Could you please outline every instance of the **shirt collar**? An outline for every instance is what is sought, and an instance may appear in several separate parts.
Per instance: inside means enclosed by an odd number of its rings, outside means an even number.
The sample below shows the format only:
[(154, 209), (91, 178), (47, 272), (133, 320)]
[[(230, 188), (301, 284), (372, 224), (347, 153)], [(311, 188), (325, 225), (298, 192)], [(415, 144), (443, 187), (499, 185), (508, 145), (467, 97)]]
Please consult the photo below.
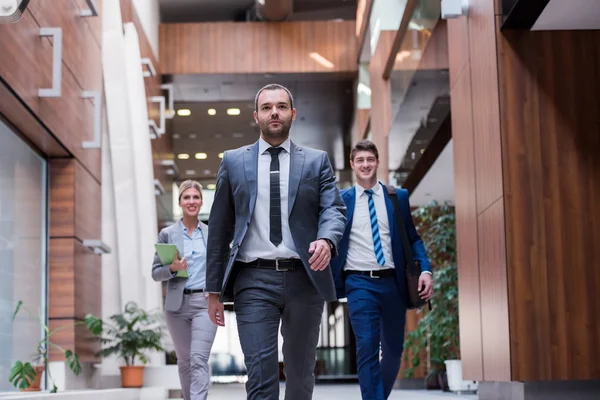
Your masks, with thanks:
[[(187, 233), (187, 229), (183, 223), (182, 219), (180, 219), (179, 222), (184, 233)], [(195, 230), (195, 231), (200, 230), (200, 220), (198, 220), (198, 224)]]
[[(356, 192), (356, 196), (357, 198), (363, 195), (366, 189), (368, 188), (363, 188), (362, 186), (357, 183), (356, 182), (355, 188)], [(373, 190), (374, 195), (381, 195), (382, 190), (381, 185), (377, 182), (374, 187), (373, 187), (369, 189)]]
[[(261, 137), (259, 139), (259, 155), (260, 155), (264, 154), (267, 150), (268, 148), (273, 147)], [(291, 144), (289, 136), (279, 147), (283, 148), (287, 153), (290, 153)]]

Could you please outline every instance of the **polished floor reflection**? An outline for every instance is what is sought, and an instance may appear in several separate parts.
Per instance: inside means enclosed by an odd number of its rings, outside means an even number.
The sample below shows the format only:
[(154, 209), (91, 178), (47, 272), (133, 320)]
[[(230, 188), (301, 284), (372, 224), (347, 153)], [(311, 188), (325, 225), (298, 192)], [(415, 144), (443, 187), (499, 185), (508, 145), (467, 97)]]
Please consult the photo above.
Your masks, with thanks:
[[(317, 385), (312, 400), (360, 400), (360, 394), (358, 385), (351, 384), (341, 385), (321, 385)], [(458, 395), (451, 393), (446, 393), (430, 391), (394, 390), (388, 400), (473, 400), (477, 399), (477, 395)], [(239, 384), (212, 384), (209, 394), (209, 399), (214, 400), (238, 400), (244, 398), (245, 394), (243, 385)], [(283, 384), (280, 398), (284, 400), (284, 386)]]

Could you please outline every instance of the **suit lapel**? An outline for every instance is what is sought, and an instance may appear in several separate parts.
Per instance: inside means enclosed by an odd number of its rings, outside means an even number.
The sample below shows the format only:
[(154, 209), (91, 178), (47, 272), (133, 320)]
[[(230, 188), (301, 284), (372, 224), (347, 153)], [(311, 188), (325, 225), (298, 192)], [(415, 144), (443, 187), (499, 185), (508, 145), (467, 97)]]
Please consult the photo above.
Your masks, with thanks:
[(390, 229), (390, 237), (393, 238), (395, 234), (396, 225), (396, 221), (394, 205), (392, 200), (387, 192), (387, 187), (380, 183), (383, 190), (386, 207), (388, 218), (388, 222)]
[(356, 197), (356, 191), (355, 187), (353, 187), (345, 193), (345, 200), (347, 208), (347, 226), (351, 226), (352, 225), (354, 209), (355, 209)]
[(205, 246), (207, 245), (208, 230), (208, 226), (205, 224), (201, 222), (200, 221), (199, 225), (202, 233), (203, 239)]
[(258, 141), (253, 144), (254, 145), (249, 146), (244, 154), (244, 169), (245, 173), (246, 181), (250, 195), (249, 215), (253, 215), (255, 205), (257, 196), (257, 180), (258, 158)]
[(289, 173), (288, 208), (288, 215), (290, 214), (294, 204), (297, 194), (300, 182), (302, 175), (305, 158), (305, 155), (301, 148), (297, 146), (292, 142), (290, 144), (290, 168)]

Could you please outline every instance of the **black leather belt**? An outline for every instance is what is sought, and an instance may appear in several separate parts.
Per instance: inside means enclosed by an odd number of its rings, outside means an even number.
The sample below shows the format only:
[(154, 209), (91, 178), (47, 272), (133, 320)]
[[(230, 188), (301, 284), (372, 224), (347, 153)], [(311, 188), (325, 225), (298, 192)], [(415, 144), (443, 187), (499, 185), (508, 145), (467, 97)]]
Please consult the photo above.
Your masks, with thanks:
[(395, 276), (395, 269), (393, 268), (387, 268), (389, 269), (377, 270), (366, 271), (348, 270), (344, 271), (346, 275), (347, 274), (354, 274), (366, 276), (373, 278), (391, 277)]
[(301, 259), (292, 258), (288, 259), (274, 259), (276, 260), (260, 259), (247, 263), (237, 261), (236, 265), (243, 267), (263, 269), (269, 269), (278, 271), (283, 272), (303, 268)]
[(204, 292), (204, 289), (186, 289), (188, 288), (184, 289), (183, 294), (189, 294), (200, 293)]

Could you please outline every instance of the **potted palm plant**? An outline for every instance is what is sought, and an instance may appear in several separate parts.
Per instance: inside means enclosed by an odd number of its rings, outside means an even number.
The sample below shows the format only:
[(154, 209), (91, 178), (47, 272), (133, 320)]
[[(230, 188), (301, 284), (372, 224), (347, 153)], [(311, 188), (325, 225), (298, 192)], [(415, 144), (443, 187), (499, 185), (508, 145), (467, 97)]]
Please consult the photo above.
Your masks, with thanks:
[[(21, 360), (17, 360), (12, 367), (9, 376), (9, 380), (14, 386), (22, 391), (41, 391), (41, 381), (44, 371), (46, 371), (48, 379), (52, 387), (50, 393), (57, 393), (57, 388), (50, 374), (46, 369), (50, 349), (53, 348), (61, 352), (64, 356), (68, 367), (77, 376), (81, 371), (81, 366), (78, 355), (71, 350), (62, 348), (51, 340), (54, 335), (63, 330), (86, 322), (77, 322), (73, 324), (66, 324), (52, 330), (51, 331), (47, 325), (40, 314), (40, 324), (44, 330), (44, 337), (37, 343), (35, 353), (31, 356), (31, 361), (24, 362)], [(29, 311), (23, 307), (23, 302), (19, 299), (12, 317), (13, 322), (21, 309), (31, 315)]]
[[(89, 328), (94, 335), (99, 336), (104, 348), (97, 355), (106, 357), (114, 355), (121, 359), (125, 365), (120, 367), (121, 371), (122, 387), (138, 388), (143, 386), (144, 366), (148, 361), (145, 351), (164, 351), (162, 345), (163, 331), (160, 323), (162, 316), (159, 310), (148, 312), (139, 307), (135, 302), (128, 302), (125, 307), (123, 313), (113, 315), (105, 320), (89, 314), (85, 317)], [(137, 360), (143, 365), (135, 365)]]
[(422, 314), (415, 330), (406, 334), (404, 360), (410, 365), (405, 371), (405, 377), (412, 378), (415, 370), (421, 363), (421, 354), (427, 354), (428, 365), (427, 388), (435, 387), (448, 390), (445, 360), (460, 360), (458, 305), (458, 285), (456, 254), (456, 236), (454, 207), (447, 204), (441, 205), (434, 202), (428, 205), (413, 211), (413, 217), (427, 249), (434, 273), (434, 292), (431, 299), (432, 307), (431, 311), (423, 309), (416, 311)]

